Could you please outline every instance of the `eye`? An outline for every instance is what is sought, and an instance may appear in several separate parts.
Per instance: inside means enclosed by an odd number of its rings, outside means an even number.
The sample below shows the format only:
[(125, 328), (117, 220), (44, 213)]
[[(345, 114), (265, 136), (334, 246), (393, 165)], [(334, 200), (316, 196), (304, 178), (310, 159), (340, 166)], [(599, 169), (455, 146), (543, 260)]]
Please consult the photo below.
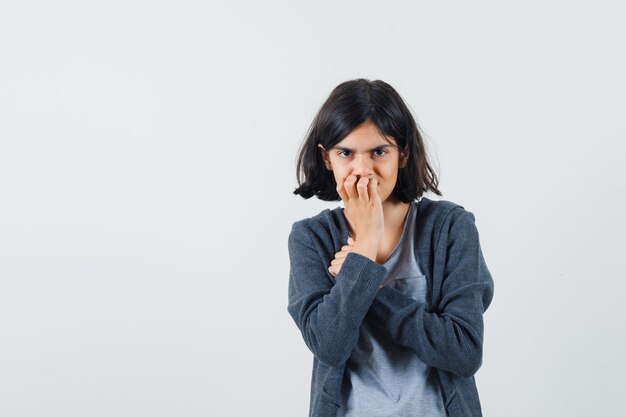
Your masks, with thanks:
[[(386, 154), (390, 152), (384, 149), (377, 149), (372, 151), (375, 156), (380, 157), (384, 156)], [(341, 157), (342, 158), (346, 158), (350, 156), (351, 151), (343, 150), (337, 152), (337, 155)]]

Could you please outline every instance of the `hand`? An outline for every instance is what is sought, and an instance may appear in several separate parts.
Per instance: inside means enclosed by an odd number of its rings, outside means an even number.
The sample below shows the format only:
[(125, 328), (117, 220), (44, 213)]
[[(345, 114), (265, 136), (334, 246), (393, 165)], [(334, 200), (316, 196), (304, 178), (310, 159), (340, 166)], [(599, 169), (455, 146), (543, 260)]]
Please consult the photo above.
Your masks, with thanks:
[(377, 182), (375, 179), (368, 177), (362, 177), (357, 179), (357, 175), (351, 174), (345, 179), (337, 184), (337, 191), (344, 203), (345, 207), (344, 213), (347, 219), (353, 228), (356, 240), (355, 244), (354, 251), (363, 255), (375, 261), (378, 248), (384, 232), (384, 219), (382, 206), (382, 202), (378, 193)]
[(348, 245), (344, 245), (339, 252), (335, 253), (335, 258), (331, 261), (331, 265), (328, 269), (330, 273), (334, 276), (338, 275), (342, 265), (348, 253), (353, 251), (354, 247), (354, 241), (350, 236), (348, 239)]

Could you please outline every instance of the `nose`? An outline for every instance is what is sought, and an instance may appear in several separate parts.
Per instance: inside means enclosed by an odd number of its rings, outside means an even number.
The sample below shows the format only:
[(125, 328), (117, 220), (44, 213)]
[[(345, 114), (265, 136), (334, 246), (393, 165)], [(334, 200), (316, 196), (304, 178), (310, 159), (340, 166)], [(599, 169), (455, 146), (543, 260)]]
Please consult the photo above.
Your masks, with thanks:
[(358, 155), (354, 160), (352, 173), (360, 177), (372, 177), (373, 173), (373, 163), (369, 155)]

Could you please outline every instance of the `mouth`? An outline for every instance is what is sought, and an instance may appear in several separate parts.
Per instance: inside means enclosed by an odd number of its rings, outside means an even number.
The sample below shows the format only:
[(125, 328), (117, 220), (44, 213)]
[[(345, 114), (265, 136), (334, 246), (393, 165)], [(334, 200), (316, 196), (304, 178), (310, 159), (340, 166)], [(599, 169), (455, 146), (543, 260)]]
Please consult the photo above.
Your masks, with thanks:
[[(370, 181), (372, 180), (376, 180), (377, 186), (379, 186), (380, 185), (382, 181), (380, 179), (376, 179), (372, 177), (368, 177)], [(356, 176), (356, 182), (358, 183), (359, 179), (360, 181), (361, 176)]]

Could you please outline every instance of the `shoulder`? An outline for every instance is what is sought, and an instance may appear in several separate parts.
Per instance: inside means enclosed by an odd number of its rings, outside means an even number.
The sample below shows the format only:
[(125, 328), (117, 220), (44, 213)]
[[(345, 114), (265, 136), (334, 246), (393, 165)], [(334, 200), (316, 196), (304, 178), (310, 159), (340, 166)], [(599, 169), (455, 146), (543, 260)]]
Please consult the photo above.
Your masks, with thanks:
[(343, 228), (340, 216), (342, 216), (341, 207), (333, 209), (325, 209), (313, 216), (294, 221), (289, 236), (289, 243), (302, 242), (306, 242), (310, 244), (314, 242), (330, 248), (334, 246), (333, 243), (334, 240), (339, 240), (342, 233)]
[[(313, 231), (322, 228), (326, 228), (329, 222), (332, 217), (332, 213), (330, 209), (324, 209), (319, 213), (313, 216), (297, 220), (292, 223), (291, 231), (297, 233), (301, 233), (304, 231)], [(333, 209), (333, 211), (341, 209), (340, 208), (336, 209)]]
[(468, 210), (461, 204), (447, 200), (433, 200), (423, 197), (420, 201), (420, 209), (421, 223), (426, 228), (440, 235), (445, 234), (450, 234), (454, 235), (458, 234), (477, 233), (474, 214)]
[(455, 202), (447, 200), (432, 200), (423, 196), (419, 202), (419, 214), (424, 222), (431, 222), (437, 224), (442, 224), (453, 220), (464, 212), (467, 212), (463, 206)]

